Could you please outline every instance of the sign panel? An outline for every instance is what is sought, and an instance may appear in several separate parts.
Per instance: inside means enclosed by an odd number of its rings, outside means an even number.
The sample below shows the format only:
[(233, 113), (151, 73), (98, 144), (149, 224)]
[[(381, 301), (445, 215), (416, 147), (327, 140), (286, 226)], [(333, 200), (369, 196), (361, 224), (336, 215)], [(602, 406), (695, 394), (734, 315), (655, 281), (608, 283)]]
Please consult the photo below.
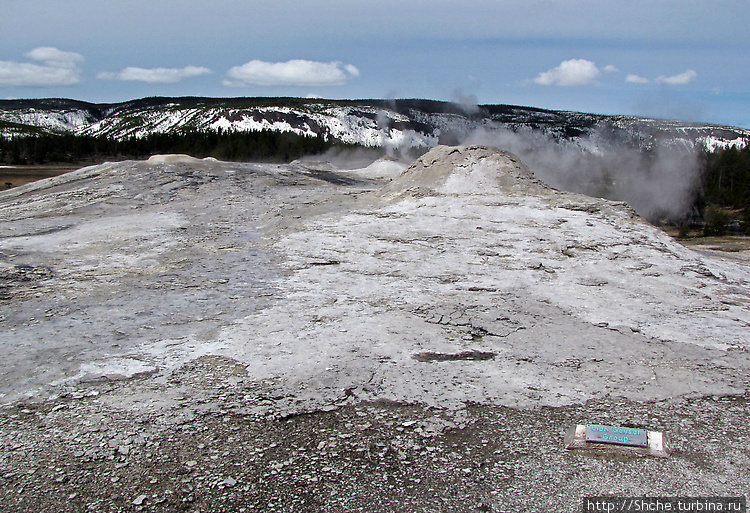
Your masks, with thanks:
[(622, 445), (637, 447), (648, 447), (648, 434), (646, 430), (642, 429), (592, 424), (588, 424), (586, 427), (585, 441), (595, 443), (604, 443)]

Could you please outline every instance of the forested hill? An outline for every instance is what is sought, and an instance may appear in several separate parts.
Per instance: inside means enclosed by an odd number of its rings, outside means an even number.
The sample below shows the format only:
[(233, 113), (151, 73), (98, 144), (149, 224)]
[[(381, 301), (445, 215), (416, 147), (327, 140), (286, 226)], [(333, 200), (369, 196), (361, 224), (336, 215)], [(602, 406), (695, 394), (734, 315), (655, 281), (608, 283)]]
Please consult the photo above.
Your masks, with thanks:
[(153, 97), (113, 104), (97, 104), (65, 99), (0, 100), (0, 134), (4, 136), (65, 134), (96, 137), (101, 136), (116, 140), (139, 139), (155, 134), (185, 133), (189, 131), (208, 132), (255, 132), (265, 130), (308, 136), (317, 136), (347, 144), (396, 149), (420, 148), (424, 150), (439, 144), (458, 144), (476, 136), (477, 132), (495, 134), (509, 131), (516, 133), (531, 132), (586, 148), (603, 144), (624, 144), (646, 148), (662, 142), (692, 147), (698, 145), (711, 148), (741, 143), (750, 136), (750, 131), (738, 128), (621, 116), (609, 116), (507, 105), (469, 105), (429, 100), (334, 100), (287, 98), (210, 98), (194, 97), (172, 98)]

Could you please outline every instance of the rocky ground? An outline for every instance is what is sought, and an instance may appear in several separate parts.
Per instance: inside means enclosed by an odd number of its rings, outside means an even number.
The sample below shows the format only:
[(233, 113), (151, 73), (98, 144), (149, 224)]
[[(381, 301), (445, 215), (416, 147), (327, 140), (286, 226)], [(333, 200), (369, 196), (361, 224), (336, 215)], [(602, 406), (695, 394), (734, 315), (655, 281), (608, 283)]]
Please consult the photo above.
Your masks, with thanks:
[[(83, 389), (71, 396), (37, 405), (18, 405), (2, 412), (0, 474), (2, 511), (387, 511), (580, 511), (582, 497), (602, 495), (643, 496), (741, 496), (748, 491), (750, 463), (747, 397), (713, 397), (646, 403), (609, 398), (563, 407), (516, 408), (470, 404), (458, 410), (385, 402), (332, 405), (328, 410), (285, 416), (247, 414), (243, 390), (221, 386), (236, 371), (234, 363), (205, 358), (172, 377), (183, 384), (213, 377), (217, 390), (196, 400), (187, 395), (170, 410), (138, 415), (104, 406), (99, 398), (111, 391), (111, 385)], [(673, 453), (670, 458), (648, 458), (620, 452), (592, 453), (565, 450), (562, 435), (569, 426), (595, 418), (598, 422), (650, 427), (670, 434)], [(150, 398), (159, 401), (159, 389), (151, 389)]]
[[(124, 385), (106, 384), (82, 388), (68, 396), (38, 404), (19, 404), (3, 410), (0, 418), (2, 498), (3, 511), (565, 511), (579, 511), (582, 497), (609, 494), (628, 496), (740, 496), (747, 493), (750, 461), (747, 397), (711, 397), (653, 402), (634, 402), (619, 398), (604, 398), (564, 407), (516, 408), (469, 404), (458, 410), (387, 402), (342, 404), (300, 415), (248, 414), (246, 397), (254, 388), (229, 385), (244, 370), (232, 361), (205, 356), (180, 370), (159, 388), (145, 382), (126, 386), (150, 405), (159, 402), (165, 388), (200, 389), (199, 399), (185, 392), (171, 408), (136, 412), (106, 406), (101, 397)], [(674, 453), (668, 458), (648, 458), (620, 452), (592, 453), (565, 450), (562, 435), (569, 426), (595, 418), (600, 423), (645, 426), (668, 433)]]
[[(0, 340), (5, 354), (0, 369), (0, 510), (20, 511), (579, 511), (584, 496), (741, 496), (750, 489), (750, 429), (748, 425), (750, 270), (738, 252), (726, 254), (712, 248), (687, 249), (643, 222), (625, 205), (549, 190), (512, 156), (481, 148), (437, 148), (402, 175), (396, 162), (380, 162), (353, 172), (311, 162), (282, 166), (232, 164), (173, 157), (95, 167), (0, 193)], [(642, 457), (624, 450), (572, 451), (564, 449), (564, 431), (582, 423), (613, 424), (665, 432), (674, 450), (669, 458)]]

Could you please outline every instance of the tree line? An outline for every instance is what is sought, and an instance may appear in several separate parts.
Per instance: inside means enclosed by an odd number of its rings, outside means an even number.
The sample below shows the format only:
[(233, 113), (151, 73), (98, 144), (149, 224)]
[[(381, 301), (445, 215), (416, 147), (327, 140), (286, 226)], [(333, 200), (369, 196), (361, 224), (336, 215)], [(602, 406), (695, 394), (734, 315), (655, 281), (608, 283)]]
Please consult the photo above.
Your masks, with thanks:
[(68, 163), (79, 164), (101, 159), (137, 159), (164, 153), (185, 153), (198, 158), (211, 157), (228, 161), (247, 161), (288, 162), (305, 155), (324, 153), (333, 146), (343, 144), (321, 135), (312, 136), (268, 130), (245, 132), (219, 130), (212, 131), (189, 130), (171, 133), (153, 133), (140, 138), (117, 139), (105, 136), (91, 136), (67, 134), (39, 134), (0, 139), (0, 163), (7, 165), (36, 165), (52, 163)]
[(703, 231), (705, 235), (722, 235), (732, 231), (739, 231), (750, 235), (750, 144), (741, 149), (733, 146), (706, 153), (702, 180), (702, 201), (705, 206), (704, 213), (705, 226)]
[[(321, 134), (313, 136), (268, 130), (256, 131), (201, 131), (189, 129), (179, 132), (150, 134), (140, 138), (117, 139), (105, 136), (90, 136), (67, 134), (35, 134), (12, 137), (0, 137), (0, 165), (36, 165), (52, 163), (84, 164), (103, 160), (138, 159), (165, 153), (184, 153), (198, 158), (211, 157), (228, 161), (289, 162), (305, 155), (320, 154), (334, 147), (348, 146)], [(701, 184), (697, 190), (694, 204), (700, 205), (703, 219), (703, 235), (718, 235), (739, 231), (750, 235), (750, 145), (740, 149), (734, 146), (705, 153)]]

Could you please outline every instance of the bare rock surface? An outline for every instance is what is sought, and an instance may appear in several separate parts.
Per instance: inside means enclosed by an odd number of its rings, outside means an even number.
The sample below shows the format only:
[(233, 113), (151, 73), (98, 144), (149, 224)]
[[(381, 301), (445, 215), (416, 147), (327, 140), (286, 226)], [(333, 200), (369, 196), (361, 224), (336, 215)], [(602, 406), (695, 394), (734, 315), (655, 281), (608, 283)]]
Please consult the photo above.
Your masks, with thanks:
[[(299, 162), (288, 165), (240, 164), (173, 156), (96, 166), (0, 193), (0, 404), (2, 506), (7, 511), (197, 511), (519, 511), (578, 510), (585, 495), (739, 495), (750, 485), (747, 414), (750, 271), (745, 260), (687, 249), (639, 218), (627, 205), (550, 189), (513, 155), (484, 147), (436, 147), (396, 177), (392, 161), (354, 170)], [(570, 425), (589, 421), (668, 431), (677, 450), (668, 460), (592, 456), (564, 451), (561, 436)]]

